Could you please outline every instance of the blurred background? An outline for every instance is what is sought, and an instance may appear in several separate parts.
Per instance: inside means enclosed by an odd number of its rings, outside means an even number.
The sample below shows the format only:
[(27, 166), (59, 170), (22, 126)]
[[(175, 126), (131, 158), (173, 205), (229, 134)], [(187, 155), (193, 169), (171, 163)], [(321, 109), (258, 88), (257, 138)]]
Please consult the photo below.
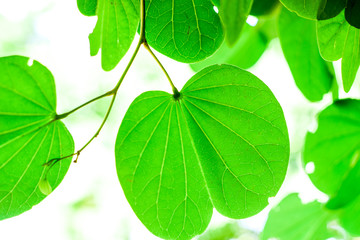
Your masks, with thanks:
[[(112, 240), (158, 239), (149, 232), (136, 217), (125, 198), (116, 174), (114, 151), (115, 140), (122, 118), (133, 99), (143, 92), (151, 90), (160, 90), (171, 92), (171, 88), (162, 72), (148, 52), (142, 48), (127, 75), (120, 89), (115, 105), (108, 121), (101, 133), (79, 157), (78, 163), (72, 165), (66, 177), (59, 187), (41, 203), (22, 215), (0, 222), (1, 239), (10, 240), (26, 239), (81, 240), (107, 239)], [(63, 113), (113, 88), (121, 75), (135, 46), (133, 45), (126, 56), (112, 72), (104, 72), (100, 66), (100, 56), (90, 57), (88, 36), (92, 31), (96, 22), (96, 17), (84, 17), (77, 9), (76, 1), (34, 0), (30, 1), (21, 0), (17, 1), (0, 1), (0, 56), (17, 55), (27, 56), (45, 65), (54, 75), (57, 91), (57, 113)], [(299, 192), (303, 201), (307, 202), (316, 199), (323, 203), (328, 199), (312, 185), (304, 171), (300, 159), (305, 133), (316, 129), (316, 113), (331, 102), (331, 96), (327, 94), (321, 102), (311, 103), (306, 100), (296, 86), (282, 53), (278, 38), (274, 39), (258, 62), (248, 70), (267, 84), (283, 107), (289, 130), (291, 146), (291, 154), (288, 172), (285, 182), (277, 196), (271, 200), (270, 205), (259, 214), (247, 219), (234, 221), (215, 213), (208, 229), (199, 239), (257, 239), (264, 226), (270, 208), (290, 192)], [(101, 122), (109, 104), (110, 97), (94, 103), (65, 119), (66, 124), (73, 136), (78, 150), (96, 131)], [(179, 90), (194, 73), (187, 64), (177, 62), (156, 53)], [(354, 86), (348, 96), (359, 96), (359, 88)], [(252, 18), (248, 22), (256, 25), (256, 19)], [(339, 64), (335, 63), (336, 72), (339, 73)], [(311, 166), (307, 166), (306, 170), (311, 171)]]

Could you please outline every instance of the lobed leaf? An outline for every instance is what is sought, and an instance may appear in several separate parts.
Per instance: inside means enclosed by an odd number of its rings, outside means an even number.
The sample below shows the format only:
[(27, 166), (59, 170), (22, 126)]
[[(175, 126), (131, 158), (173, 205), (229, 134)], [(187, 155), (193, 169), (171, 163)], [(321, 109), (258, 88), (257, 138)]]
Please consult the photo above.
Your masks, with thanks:
[[(18, 215), (30, 209), (45, 198), (43, 182), (47, 168), (41, 166), (51, 159), (73, 154), (74, 149), (73, 139), (63, 123), (55, 120), (56, 97), (54, 80), (49, 70), (36, 61), (30, 63), (28, 58), (17, 56), (0, 58), (0, 153), (0, 220)], [(56, 188), (62, 180), (70, 165), (71, 159), (65, 159), (56, 164), (49, 172), (46, 179), (48, 183), (47, 190)]]
[(294, 193), (287, 196), (276, 206), (269, 212), (268, 218), (260, 239), (297, 240), (327, 239), (337, 237), (341, 237), (340, 233), (328, 228), (328, 223), (335, 219), (334, 215), (324, 209), (323, 204), (316, 201), (305, 204), (302, 203), (301, 200), (297, 194)]
[(213, 206), (223, 215), (233, 218), (243, 218), (251, 216), (262, 210), (268, 203), (267, 199), (277, 193), (285, 177), (289, 154), (289, 143), (286, 125), (281, 107), (267, 86), (251, 74), (233, 66), (221, 65), (207, 68), (194, 76), (186, 83), (178, 98), (164, 92), (148, 92), (141, 95), (132, 103), (120, 127), (116, 142), (115, 151), (117, 173), (126, 197), (135, 213), (147, 228), (157, 236), (168, 239), (188, 239), (203, 232), (209, 223)]
[(334, 79), (333, 66), (324, 61), (320, 55), (316, 39), (316, 26), (314, 21), (298, 17), (295, 13), (292, 13), (283, 8), (279, 16), (279, 20), (278, 24), (279, 28), (279, 36), (282, 49), (291, 71), (297, 86), (308, 100), (315, 102), (316, 101), (320, 101), (323, 97), (323, 95), (329, 92)]
[(235, 0), (221, 0), (220, 5), (219, 14), (223, 24), (225, 32), (225, 39), (229, 46), (233, 46), (237, 41), (249, 14), (254, 0), (245, 0), (241, 1)]
[(177, 61), (189, 63), (199, 61), (208, 57), (214, 53), (218, 48), (223, 40), (223, 33), (221, 23), (219, 17), (214, 10), (211, 0), (175, 0), (171, 1), (155, 0), (145, 0), (146, 12), (146, 22), (145, 35), (148, 42), (152, 47), (161, 53)]
[(102, 68), (107, 71), (112, 70), (119, 62), (129, 49), (136, 33), (139, 21), (139, 0), (98, 0), (96, 15), (99, 17), (93, 32), (89, 35), (90, 45), (90, 52), (91, 56), (97, 55), (101, 47), (101, 58)]

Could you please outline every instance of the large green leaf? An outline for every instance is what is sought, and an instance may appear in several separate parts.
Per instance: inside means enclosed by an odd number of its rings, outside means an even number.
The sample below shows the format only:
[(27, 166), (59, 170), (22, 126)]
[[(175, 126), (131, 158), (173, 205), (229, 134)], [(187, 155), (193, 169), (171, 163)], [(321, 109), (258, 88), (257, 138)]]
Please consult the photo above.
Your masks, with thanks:
[(244, 69), (250, 68), (252, 66), (257, 62), (262, 55), (266, 49), (271, 39), (275, 37), (274, 31), (270, 31), (276, 26), (272, 20), (261, 20), (255, 27), (245, 24), (241, 37), (233, 47), (228, 47), (225, 41), (218, 50), (218, 51), (208, 58), (204, 60), (190, 65), (194, 71), (198, 71), (208, 66), (216, 64), (225, 64), (223, 63), (234, 65)]
[(330, 19), (336, 16), (345, 8), (347, 0), (324, 0), (325, 4), (322, 9), (321, 7), (318, 12), (317, 19), (322, 20)]
[(188, 63), (192, 62), (196, 62), (206, 58), (214, 53), (220, 45), (223, 39), (223, 33), (221, 23), (219, 17), (214, 10), (211, 0), (175, 0), (171, 1), (155, 0), (145, 0), (146, 8), (146, 39), (151, 46), (161, 53), (175, 60)]
[(112, 70), (119, 62), (128, 50), (134, 38), (139, 22), (139, 0), (98, 0), (98, 3), (96, 11), (96, 15), (99, 17), (93, 32), (89, 35), (90, 45), (90, 52), (91, 56), (96, 56), (101, 47), (101, 56), (102, 68), (107, 71)]
[(97, 0), (77, 0), (77, 5), (80, 12), (86, 16), (95, 16), (96, 14)]
[(204, 231), (210, 220), (213, 206), (223, 215), (233, 218), (244, 218), (256, 214), (268, 204), (268, 198), (275, 195), (283, 182), (289, 157), (289, 143), (286, 125), (281, 107), (267, 86), (253, 75), (236, 67), (227, 65), (217, 65), (205, 69), (190, 79), (184, 87), (178, 99), (165, 92), (148, 92), (141, 95), (133, 102), (125, 116), (118, 133), (115, 150), (117, 173), (126, 197), (137, 216), (152, 233), (163, 238), (188, 239)]
[(254, 0), (241, 0), (243, 1), (235, 0), (221, 0), (220, 5), (219, 14), (223, 24), (225, 32), (225, 38), (229, 46), (233, 46), (238, 39), (249, 14)]
[(333, 69), (320, 55), (316, 39), (316, 25), (315, 21), (305, 19), (299, 17), (294, 13), (292, 13), (283, 8), (279, 16), (279, 36), (284, 55), (288, 63), (296, 84), (307, 99), (311, 101), (318, 101), (322, 99), (324, 94), (326, 94), (331, 88), (332, 82), (334, 78)]
[(261, 239), (265, 240), (269, 239), (288, 240), (319, 240), (332, 238), (336, 239), (340, 239), (340, 234), (334, 230), (329, 229), (327, 225), (336, 217), (329, 212), (326, 211), (322, 204), (316, 201), (305, 204), (303, 204), (297, 194), (293, 193), (284, 198), (281, 202), (270, 211), (268, 218), (261, 236)]
[(305, 164), (312, 162), (316, 168), (313, 173), (309, 174), (311, 180), (318, 189), (331, 196), (337, 195), (342, 184), (351, 174), (349, 175), (354, 167), (358, 165), (360, 140), (360, 100), (347, 99), (338, 101), (331, 105), (321, 112), (318, 118), (318, 128), (315, 133), (307, 133), (304, 151), (304, 160)]
[(56, 97), (54, 80), (51, 74), (46, 68), (36, 61), (28, 65), (28, 58), (17, 56), (0, 58), (0, 165), (0, 219), (12, 217), (30, 209), (46, 197), (40, 189), (42, 185), (55, 189), (62, 180), (68, 169), (71, 159), (62, 160), (51, 168), (45, 180), (47, 168), (42, 165), (52, 159), (72, 154), (74, 150), (73, 140), (63, 123), (55, 120)]
[(344, 17), (344, 13), (340, 13), (339, 15), (334, 18), (322, 21), (317, 21), (317, 34), (318, 42), (320, 53), (323, 58), (328, 61), (335, 61), (341, 58), (343, 53), (345, 43), (349, 27), (350, 27)]

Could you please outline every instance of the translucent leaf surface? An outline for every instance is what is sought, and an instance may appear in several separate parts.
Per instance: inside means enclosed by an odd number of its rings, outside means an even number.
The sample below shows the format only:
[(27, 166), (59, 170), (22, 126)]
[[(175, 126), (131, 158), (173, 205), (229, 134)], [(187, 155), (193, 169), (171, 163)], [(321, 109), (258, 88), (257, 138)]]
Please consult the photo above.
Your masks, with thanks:
[(304, 18), (313, 19), (317, 19), (319, 9), (323, 9), (325, 6), (326, 0), (280, 0), (286, 8), (288, 8), (291, 12), (295, 12), (298, 15)]
[(360, 196), (358, 196), (358, 197), (354, 199), (354, 201), (343, 209), (342, 210), (339, 215), (340, 224), (352, 235), (356, 236), (360, 236)]
[(345, 42), (347, 35), (349, 27), (350, 27), (344, 17), (344, 13), (340, 13), (339, 15), (334, 18), (322, 21), (317, 21), (317, 31), (318, 43), (320, 51), (321, 56), (326, 60), (331, 61), (335, 61), (341, 58), (343, 53)]
[(320, 55), (316, 39), (316, 25), (315, 21), (305, 19), (299, 17), (294, 13), (292, 13), (283, 8), (279, 16), (279, 36), (284, 55), (288, 63), (296, 84), (306, 98), (311, 101), (318, 101), (322, 99), (324, 94), (326, 94), (330, 89), (334, 78), (333, 71), (333, 67), (323, 60)]
[(92, 57), (98, 54), (100, 47), (101, 49), (101, 58), (102, 68), (107, 71), (112, 70), (119, 62), (128, 50), (134, 38), (139, 22), (139, 0), (98, 0), (96, 15), (99, 17), (93, 32), (89, 35), (90, 45), (90, 53)]
[(219, 17), (213, 8), (213, 3), (209, 0), (175, 0), (171, 1), (155, 0), (146, 0), (146, 38), (149, 44), (155, 49), (161, 53), (177, 61), (189, 63), (199, 61), (213, 54), (220, 45), (223, 40), (223, 33), (221, 23)]
[(198, 71), (202, 69), (211, 65), (218, 64), (225, 64), (223, 63), (234, 65), (244, 69), (250, 68), (252, 66), (257, 62), (262, 55), (266, 49), (271, 39), (275, 37), (272, 33), (277, 31), (271, 31), (274, 27), (274, 21), (260, 21), (254, 28), (246, 23), (242, 32), (241, 36), (237, 42), (233, 47), (228, 47), (228, 45), (224, 42), (218, 50), (218, 51), (208, 58), (204, 60), (190, 65), (194, 71)]
[(330, 239), (328, 238), (336, 239), (340, 239), (340, 234), (334, 230), (329, 229), (327, 224), (336, 217), (329, 212), (326, 211), (322, 204), (316, 201), (305, 204), (303, 204), (297, 194), (291, 194), (286, 197), (276, 206), (270, 212), (262, 234), (261, 239), (265, 240), (269, 239), (286, 240), (301, 240)]
[(325, 0), (325, 5), (324, 7), (319, 9), (317, 19), (319, 20), (323, 20), (330, 19), (336, 16), (345, 8), (347, 0)]
[[(46, 197), (39, 188), (44, 179), (47, 168), (41, 166), (51, 159), (62, 157), (74, 152), (74, 144), (70, 134), (62, 122), (54, 120), (56, 104), (56, 97), (54, 80), (51, 74), (46, 68), (36, 61), (28, 63), (28, 58), (17, 56), (0, 58), (0, 165), (0, 219), (8, 218), (22, 213), (38, 203)], [(71, 159), (61, 161), (50, 170), (47, 176), (47, 180), (50, 188), (55, 189), (61, 181), (68, 169)]]
[(235, 44), (239, 37), (243, 27), (250, 12), (254, 0), (241, 0), (243, 1), (235, 0), (220, 0), (220, 6), (219, 13), (224, 27), (225, 33), (225, 39), (229, 46), (231, 46)]
[(313, 173), (309, 174), (311, 180), (317, 188), (331, 196), (335, 196), (338, 192), (342, 183), (346, 178), (354, 167), (357, 166), (359, 157), (360, 131), (360, 100), (345, 99), (334, 103), (321, 112), (318, 118), (318, 128), (315, 133), (307, 133), (304, 152), (304, 160), (305, 164), (312, 162), (314, 163), (315, 169)]
[(251, 216), (262, 210), (268, 203), (268, 197), (275, 195), (283, 182), (286, 172), (289, 154), (289, 141), (282, 109), (268, 87), (253, 75), (236, 67), (225, 65), (208, 67), (190, 79), (184, 87), (178, 100), (166, 92), (148, 92), (141, 95), (132, 103), (120, 127), (115, 147), (116, 165), (119, 179), (128, 201), (138, 217), (151, 232), (163, 238), (188, 239), (204, 231), (210, 221), (213, 206), (223, 215), (233, 218), (243, 218)]
[(77, 0), (77, 5), (80, 12), (86, 16), (95, 16), (96, 14), (97, 0)]

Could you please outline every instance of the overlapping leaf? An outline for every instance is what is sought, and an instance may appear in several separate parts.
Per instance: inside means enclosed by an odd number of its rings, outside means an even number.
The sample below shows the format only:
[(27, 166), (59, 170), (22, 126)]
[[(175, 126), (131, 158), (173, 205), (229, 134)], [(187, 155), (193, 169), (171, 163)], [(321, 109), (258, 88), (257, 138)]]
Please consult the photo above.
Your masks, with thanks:
[[(72, 138), (65, 126), (59, 121), (54, 121), (56, 104), (56, 97), (54, 80), (50, 72), (38, 62), (34, 61), (30, 67), (28, 63), (28, 58), (17, 56), (0, 58), (0, 157), (0, 219), (12, 217), (28, 210), (46, 197), (39, 189), (39, 185), (44, 180), (47, 168), (41, 166), (51, 159), (65, 156), (73, 153), (74, 147)], [(52, 168), (46, 178), (46, 182), (52, 189), (56, 188), (63, 178), (70, 164), (70, 158), (61, 161)]]
[(358, 29), (360, 29), (360, 2), (357, 0), (347, 0), (347, 2), (345, 10), (345, 17), (348, 23), (352, 26)]
[(128, 50), (135, 36), (139, 21), (139, 0), (98, 0), (96, 12), (98, 19), (94, 31), (89, 35), (90, 45), (90, 52), (91, 56), (97, 55), (101, 47), (101, 56), (102, 68), (107, 71), (112, 70), (119, 62)]
[(225, 32), (225, 39), (229, 46), (233, 46), (237, 41), (249, 14), (254, 0), (245, 0), (241, 1), (235, 0), (221, 0), (220, 5), (219, 14), (223, 24)]
[(314, 173), (309, 174), (310, 178), (316, 187), (331, 197), (330, 201), (326, 204), (329, 209), (341, 209), (340, 220), (345, 223), (342, 225), (351, 233), (360, 235), (359, 231), (355, 230), (354, 226), (360, 226), (355, 222), (351, 224), (350, 218), (356, 219), (360, 212), (360, 190), (359, 186), (360, 176), (360, 165), (359, 161), (360, 155), (360, 122), (359, 118), (360, 108), (360, 101), (351, 99), (337, 101), (319, 114), (318, 127), (316, 133), (308, 133), (305, 144), (304, 157), (304, 164), (313, 163), (315, 167)]
[(279, 4), (279, 0), (253, 0), (253, 4), (251, 10), (250, 15), (256, 16), (260, 16), (268, 14), (272, 12)]
[(115, 152), (118, 177), (129, 203), (138, 217), (151, 232), (158, 236), (168, 239), (188, 239), (204, 231), (210, 220), (213, 206), (223, 215), (233, 218), (243, 218), (256, 214), (268, 204), (267, 198), (275, 195), (284, 180), (289, 154), (289, 145), (286, 125), (280, 105), (266, 85), (249, 73), (232, 66), (224, 65), (216, 65), (205, 69), (190, 79), (184, 87), (178, 100), (166, 92), (148, 92), (141, 95), (133, 102), (125, 116), (118, 133)]
[(200, 61), (213, 54), (218, 48), (223, 40), (223, 33), (221, 23), (219, 17), (213, 8), (213, 3), (209, 0), (175, 0), (171, 1), (155, 0), (146, 0), (146, 38), (149, 44), (155, 49), (165, 55), (175, 60), (188, 63)]
[(275, 207), (270, 212), (267, 221), (261, 236), (261, 239), (265, 240), (269, 239), (288, 240), (300, 240), (327, 239), (331, 238), (336, 239), (340, 239), (340, 233), (328, 228), (328, 223), (332, 221), (336, 216), (325, 210), (323, 204), (316, 201), (305, 204), (303, 204), (297, 194), (291, 194), (286, 197)]
[(250, 68), (252, 66), (258, 61), (266, 49), (270, 40), (276, 36), (276, 32), (275, 25), (273, 20), (261, 20), (254, 28), (246, 23), (242, 32), (241, 37), (236, 44), (232, 48), (228, 47), (226, 43), (223, 43), (216, 53), (204, 60), (190, 65), (194, 71), (198, 71), (208, 66), (216, 64), (222, 64), (224, 63), (234, 65), (244, 69)]
[(311, 101), (318, 101), (322, 99), (324, 94), (326, 94), (330, 89), (334, 79), (333, 66), (323, 60), (320, 55), (316, 38), (316, 25), (315, 21), (305, 19), (298, 17), (295, 13), (291, 13), (283, 7), (279, 17), (279, 36), (284, 55), (288, 63), (296, 84), (306, 98)]

